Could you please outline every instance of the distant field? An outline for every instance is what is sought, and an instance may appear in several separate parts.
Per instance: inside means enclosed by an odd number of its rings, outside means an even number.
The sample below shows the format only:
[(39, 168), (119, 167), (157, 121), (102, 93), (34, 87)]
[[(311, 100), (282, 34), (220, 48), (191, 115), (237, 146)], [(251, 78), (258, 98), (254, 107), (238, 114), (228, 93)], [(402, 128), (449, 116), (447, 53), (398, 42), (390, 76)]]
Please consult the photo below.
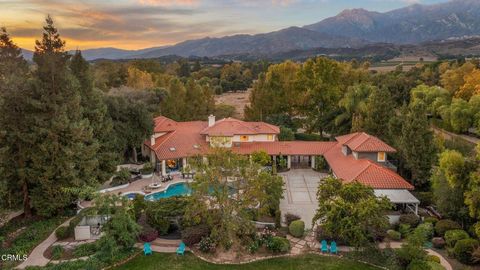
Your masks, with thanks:
[(243, 119), (244, 117), (244, 107), (249, 104), (249, 95), (252, 89), (248, 89), (250, 90), (239, 92), (233, 93), (223, 93), (225, 94), (215, 96), (215, 100), (216, 104), (222, 103), (225, 104), (230, 105), (235, 107), (235, 113), (234, 117), (236, 118)]

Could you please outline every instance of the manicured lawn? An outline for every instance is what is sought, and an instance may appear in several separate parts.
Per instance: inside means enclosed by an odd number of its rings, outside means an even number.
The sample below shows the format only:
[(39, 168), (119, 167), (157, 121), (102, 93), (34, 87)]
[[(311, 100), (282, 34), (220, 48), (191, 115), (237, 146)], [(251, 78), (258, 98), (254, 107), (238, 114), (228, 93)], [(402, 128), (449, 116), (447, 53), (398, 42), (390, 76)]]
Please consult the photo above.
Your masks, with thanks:
[(158, 270), (162, 269), (175, 270), (183, 269), (188, 270), (248, 270), (260, 270), (264, 269), (279, 270), (311, 270), (315, 269), (330, 270), (342, 270), (346, 269), (353, 270), (372, 270), (377, 268), (357, 262), (340, 258), (323, 256), (310, 254), (296, 257), (287, 257), (265, 260), (243, 265), (216, 265), (205, 262), (197, 258), (192, 253), (187, 253), (184, 257), (173, 254), (155, 253), (151, 256), (140, 255), (131, 261), (115, 269), (116, 270)]

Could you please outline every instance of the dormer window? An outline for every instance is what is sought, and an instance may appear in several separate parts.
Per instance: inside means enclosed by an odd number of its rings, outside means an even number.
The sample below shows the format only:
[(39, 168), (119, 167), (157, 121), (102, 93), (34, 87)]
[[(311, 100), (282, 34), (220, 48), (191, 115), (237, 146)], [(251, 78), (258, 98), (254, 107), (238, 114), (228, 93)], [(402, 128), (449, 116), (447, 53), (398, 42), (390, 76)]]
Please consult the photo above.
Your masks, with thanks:
[(377, 161), (380, 162), (385, 162), (386, 160), (386, 153), (384, 152), (378, 152), (377, 157)]

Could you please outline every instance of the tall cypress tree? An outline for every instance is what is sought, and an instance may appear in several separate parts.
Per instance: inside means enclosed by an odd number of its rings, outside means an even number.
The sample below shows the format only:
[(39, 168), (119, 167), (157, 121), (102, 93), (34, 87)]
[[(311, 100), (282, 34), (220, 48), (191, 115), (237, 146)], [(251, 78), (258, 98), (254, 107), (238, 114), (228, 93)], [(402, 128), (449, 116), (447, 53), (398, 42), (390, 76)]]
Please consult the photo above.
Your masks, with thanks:
[(0, 174), (2, 178), (2, 198), (0, 205), (5, 208), (13, 208), (23, 203), (24, 212), (26, 217), (31, 216), (30, 196), (29, 192), (32, 184), (32, 179), (28, 177), (29, 158), (35, 153), (32, 150), (32, 142), (34, 138), (31, 133), (31, 126), (33, 125), (32, 110), (30, 103), (31, 92), (27, 86), (28, 76), (28, 66), (26, 61), (22, 57), (20, 48), (14, 44), (7, 33), (5, 28), (2, 28), (0, 34)]
[(391, 96), (388, 91), (377, 89), (379, 88), (373, 88), (371, 93), (368, 98), (358, 120), (358, 125), (351, 128), (356, 131), (364, 131), (372, 135), (380, 137), (384, 140), (389, 141), (388, 135), (389, 122), (391, 118), (395, 116), (395, 107)]
[(106, 181), (110, 175), (114, 172), (116, 163), (119, 159), (118, 155), (115, 151), (114, 140), (112, 140), (113, 125), (111, 119), (107, 113), (107, 107), (104, 101), (103, 93), (99, 90), (94, 88), (93, 83), (93, 76), (91, 72), (89, 63), (83, 58), (80, 51), (76, 51), (71, 60), (70, 65), (71, 72), (76, 78), (80, 87), (80, 104), (83, 110), (83, 117), (88, 120), (93, 132), (93, 137), (99, 145), (99, 149), (97, 154), (97, 158), (99, 162), (95, 175), (99, 182)]
[(410, 171), (413, 184), (418, 187), (423, 187), (428, 184), (431, 174), (431, 170), (436, 158), (437, 149), (434, 142), (434, 136), (429, 124), (424, 106), (420, 104), (416, 104), (410, 106), (406, 114), (402, 115), (400, 120), (401, 126), (401, 133), (399, 137), (396, 141), (398, 145), (399, 153), (406, 169)]
[(70, 57), (65, 50), (65, 43), (61, 38), (50, 17), (47, 17), (42, 40), (36, 42), (33, 59), (37, 67), (33, 77), (32, 87), (35, 111), (32, 133), (35, 137), (33, 148), (35, 152), (32, 158), (30, 178), (36, 179), (37, 183), (31, 191), (32, 205), (40, 215), (47, 216), (55, 214), (64, 207), (74, 202), (76, 198), (72, 194), (65, 192), (65, 188), (78, 187), (95, 184), (98, 161), (96, 155), (98, 145), (93, 138), (92, 130), (88, 121), (84, 119), (79, 91), (79, 85), (70, 72), (68, 62)]

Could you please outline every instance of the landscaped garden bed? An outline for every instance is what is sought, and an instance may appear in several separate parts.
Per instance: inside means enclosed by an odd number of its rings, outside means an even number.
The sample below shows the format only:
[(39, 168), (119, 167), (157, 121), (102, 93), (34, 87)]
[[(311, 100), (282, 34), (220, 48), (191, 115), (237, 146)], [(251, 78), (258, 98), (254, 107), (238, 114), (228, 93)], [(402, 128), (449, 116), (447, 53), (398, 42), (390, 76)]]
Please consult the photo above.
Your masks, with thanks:
[[(23, 215), (9, 221), (5, 226), (0, 228), (0, 236), (2, 240), (0, 244), (0, 254), (28, 255), (34, 248), (51, 234), (57, 226), (58, 226), (67, 218), (63, 217), (57, 217), (49, 219), (46, 219), (38, 217), (33, 217), (29, 219), (25, 219)], [(12, 262), (0, 261), (0, 269), (7, 269), (14, 266), (20, 262)]]
[(356, 270), (362, 270), (379, 269), (379, 268), (352, 260), (335, 257), (316, 255), (312, 254), (297, 256), (289, 256), (263, 260), (246, 264), (236, 265), (214, 264), (206, 262), (196, 257), (192, 254), (187, 252), (185, 256), (178, 256), (173, 254), (155, 253), (151, 256), (139, 256), (114, 270), (124, 270), (175, 269), (202, 270), (252, 270), (264, 269), (277, 270), (291, 269), (302, 270), (322, 269), (323, 270), (343, 269)]

